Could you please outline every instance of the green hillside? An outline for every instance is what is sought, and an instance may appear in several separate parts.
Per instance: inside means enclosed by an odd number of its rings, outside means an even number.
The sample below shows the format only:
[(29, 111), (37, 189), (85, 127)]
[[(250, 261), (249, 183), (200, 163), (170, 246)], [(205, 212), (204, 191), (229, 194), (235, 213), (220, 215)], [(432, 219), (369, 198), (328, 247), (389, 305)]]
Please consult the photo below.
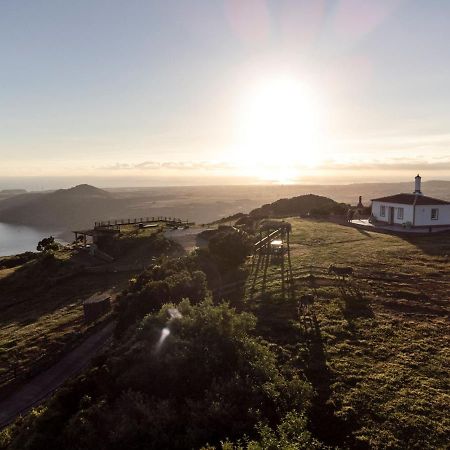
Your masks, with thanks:
[[(59, 391), (50, 401), (2, 433), (3, 447), (15, 449), (67, 448), (193, 448), (222, 449), (401, 448), (432, 449), (446, 447), (450, 430), (448, 415), (448, 324), (450, 281), (450, 235), (405, 238), (363, 231), (323, 221), (292, 218), (291, 255), (296, 299), (283, 294), (279, 264), (276, 260), (251, 272), (249, 263), (238, 269), (239, 260), (223, 265), (232, 241), (235, 246), (239, 236), (232, 231), (218, 233), (220, 243), (186, 257), (165, 260), (134, 277), (117, 300), (116, 312), (119, 323), (116, 342), (110, 352), (99, 358), (91, 369)], [(227, 305), (220, 302), (221, 296), (213, 292), (214, 301), (203, 301), (212, 278), (232, 273), (247, 276), (245, 289)], [(354, 277), (343, 282), (327, 272), (330, 263), (353, 267)], [(315, 295), (315, 304), (305, 317), (298, 314), (297, 299), (308, 292)], [(170, 311), (177, 304), (177, 314)], [(243, 246), (247, 238), (241, 235)]]

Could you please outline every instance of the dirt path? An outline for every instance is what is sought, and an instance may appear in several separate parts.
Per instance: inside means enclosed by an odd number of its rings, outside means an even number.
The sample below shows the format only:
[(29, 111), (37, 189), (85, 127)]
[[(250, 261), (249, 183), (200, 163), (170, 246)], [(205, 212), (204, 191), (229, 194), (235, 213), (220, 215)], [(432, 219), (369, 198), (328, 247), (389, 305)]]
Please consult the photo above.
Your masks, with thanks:
[(105, 327), (90, 336), (78, 347), (65, 356), (56, 364), (35, 377), (6, 398), (0, 400), (0, 429), (12, 422), (16, 417), (26, 412), (33, 407), (38, 405), (48, 397), (69, 378), (78, 373), (87, 366), (94, 356), (102, 349), (112, 336), (115, 323), (108, 323)]

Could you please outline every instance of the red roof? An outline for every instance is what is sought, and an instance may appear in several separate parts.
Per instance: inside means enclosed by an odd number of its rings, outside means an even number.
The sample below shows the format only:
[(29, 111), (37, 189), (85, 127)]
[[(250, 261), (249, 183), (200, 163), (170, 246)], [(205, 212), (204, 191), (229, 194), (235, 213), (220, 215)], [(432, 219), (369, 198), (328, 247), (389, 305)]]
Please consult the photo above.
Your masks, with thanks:
[(373, 199), (371, 201), (378, 201), (394, 203), (410, 205), (416, 204), (417, 205), (450, 205), (450, 202), (426, 196), (413, 194), (402, 193), (389, 196)]

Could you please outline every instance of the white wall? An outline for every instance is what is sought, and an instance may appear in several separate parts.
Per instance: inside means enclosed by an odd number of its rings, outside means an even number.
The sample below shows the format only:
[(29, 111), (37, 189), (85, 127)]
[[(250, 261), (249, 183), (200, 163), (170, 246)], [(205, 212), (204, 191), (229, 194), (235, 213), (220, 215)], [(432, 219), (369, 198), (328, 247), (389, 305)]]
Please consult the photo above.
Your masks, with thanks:
[[(416, 209), (415, 226), (450, 225), (450, 205), (416, 205)], [(438, 220), (431, 220), (431, 209), (436, 208), (439, 210)]]
[[(389, 223), (389, 207), (394, 207), (394, 224), (402, 224), (408, 222), (413, 222), (413, 206), (409, 205), (394, 203), (376, 201), (372, 201), (372, 214), (378, 221), (383, 222)], [(403, 208), (404, 212), (403, 219), (397, 219), (397, 208)], [(385, 217), (380, 217), (380, 206), (383, 205), (386, 207), (386, 212)]]
[[(450, 225), (450, 205), (416, 205), (415, 216), (415, 226), (425, 226)], [(404, 205), (393, 203), (374, 201), (372, 203), (372, 215), (379, 221), (389, 223), (389, 207), (394, 207), (394, 224), (402, 224), (408, 222), (413, 223), (413, 205)], [(431, 209), (435, 208), (439, 209), (439, 213), (438, 220), (431, 220)], [(404, 214), (403, 219), (397, 219), (397, 208), (402, 207), (404, 208)], [(385, 217), (380, 217), (380, 206), (382, 205), (386, 206), (386, 213)]]

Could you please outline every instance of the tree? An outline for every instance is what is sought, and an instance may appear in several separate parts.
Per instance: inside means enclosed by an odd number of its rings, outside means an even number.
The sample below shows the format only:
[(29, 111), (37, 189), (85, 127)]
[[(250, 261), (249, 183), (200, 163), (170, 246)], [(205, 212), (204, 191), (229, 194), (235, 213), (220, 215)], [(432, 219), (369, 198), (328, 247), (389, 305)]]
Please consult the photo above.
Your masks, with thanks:
[(251, 242), (247, 236), (242, 233), (239, 233), (235, 231), (222, 231), (213, 236), (210, 240), (208, 246), (211, 255), (217, 260), (218, 264), (222, 271), (233, 270), (242, 264), (251, 251)]
[(207, 296), (207, 282), (205, 273), (197, 269), (195, 262), (191, 258), (185, 257), (165, 261), (160, 265), (154, 265), (141, 273), (137, 278), (130, 280), (130, 287), (120, 295), (115, 305), (118, 318), (118, 324), (116, 328), (116, 336), (120, 336), (131, 326), (148, 314), (159, 310), (163, 304), (170, 302), (177, 303), (186, 297), (193, 303), (198, 303)]
[(49, 238), (45, 238), (38, 242), (37, 248), (36, 248), (38, 252), (46, 253), (50, 253), (59, 249), (59, 245), (56, 241), (55, 243), (55, 238), (52, 236), (47, 237)]

